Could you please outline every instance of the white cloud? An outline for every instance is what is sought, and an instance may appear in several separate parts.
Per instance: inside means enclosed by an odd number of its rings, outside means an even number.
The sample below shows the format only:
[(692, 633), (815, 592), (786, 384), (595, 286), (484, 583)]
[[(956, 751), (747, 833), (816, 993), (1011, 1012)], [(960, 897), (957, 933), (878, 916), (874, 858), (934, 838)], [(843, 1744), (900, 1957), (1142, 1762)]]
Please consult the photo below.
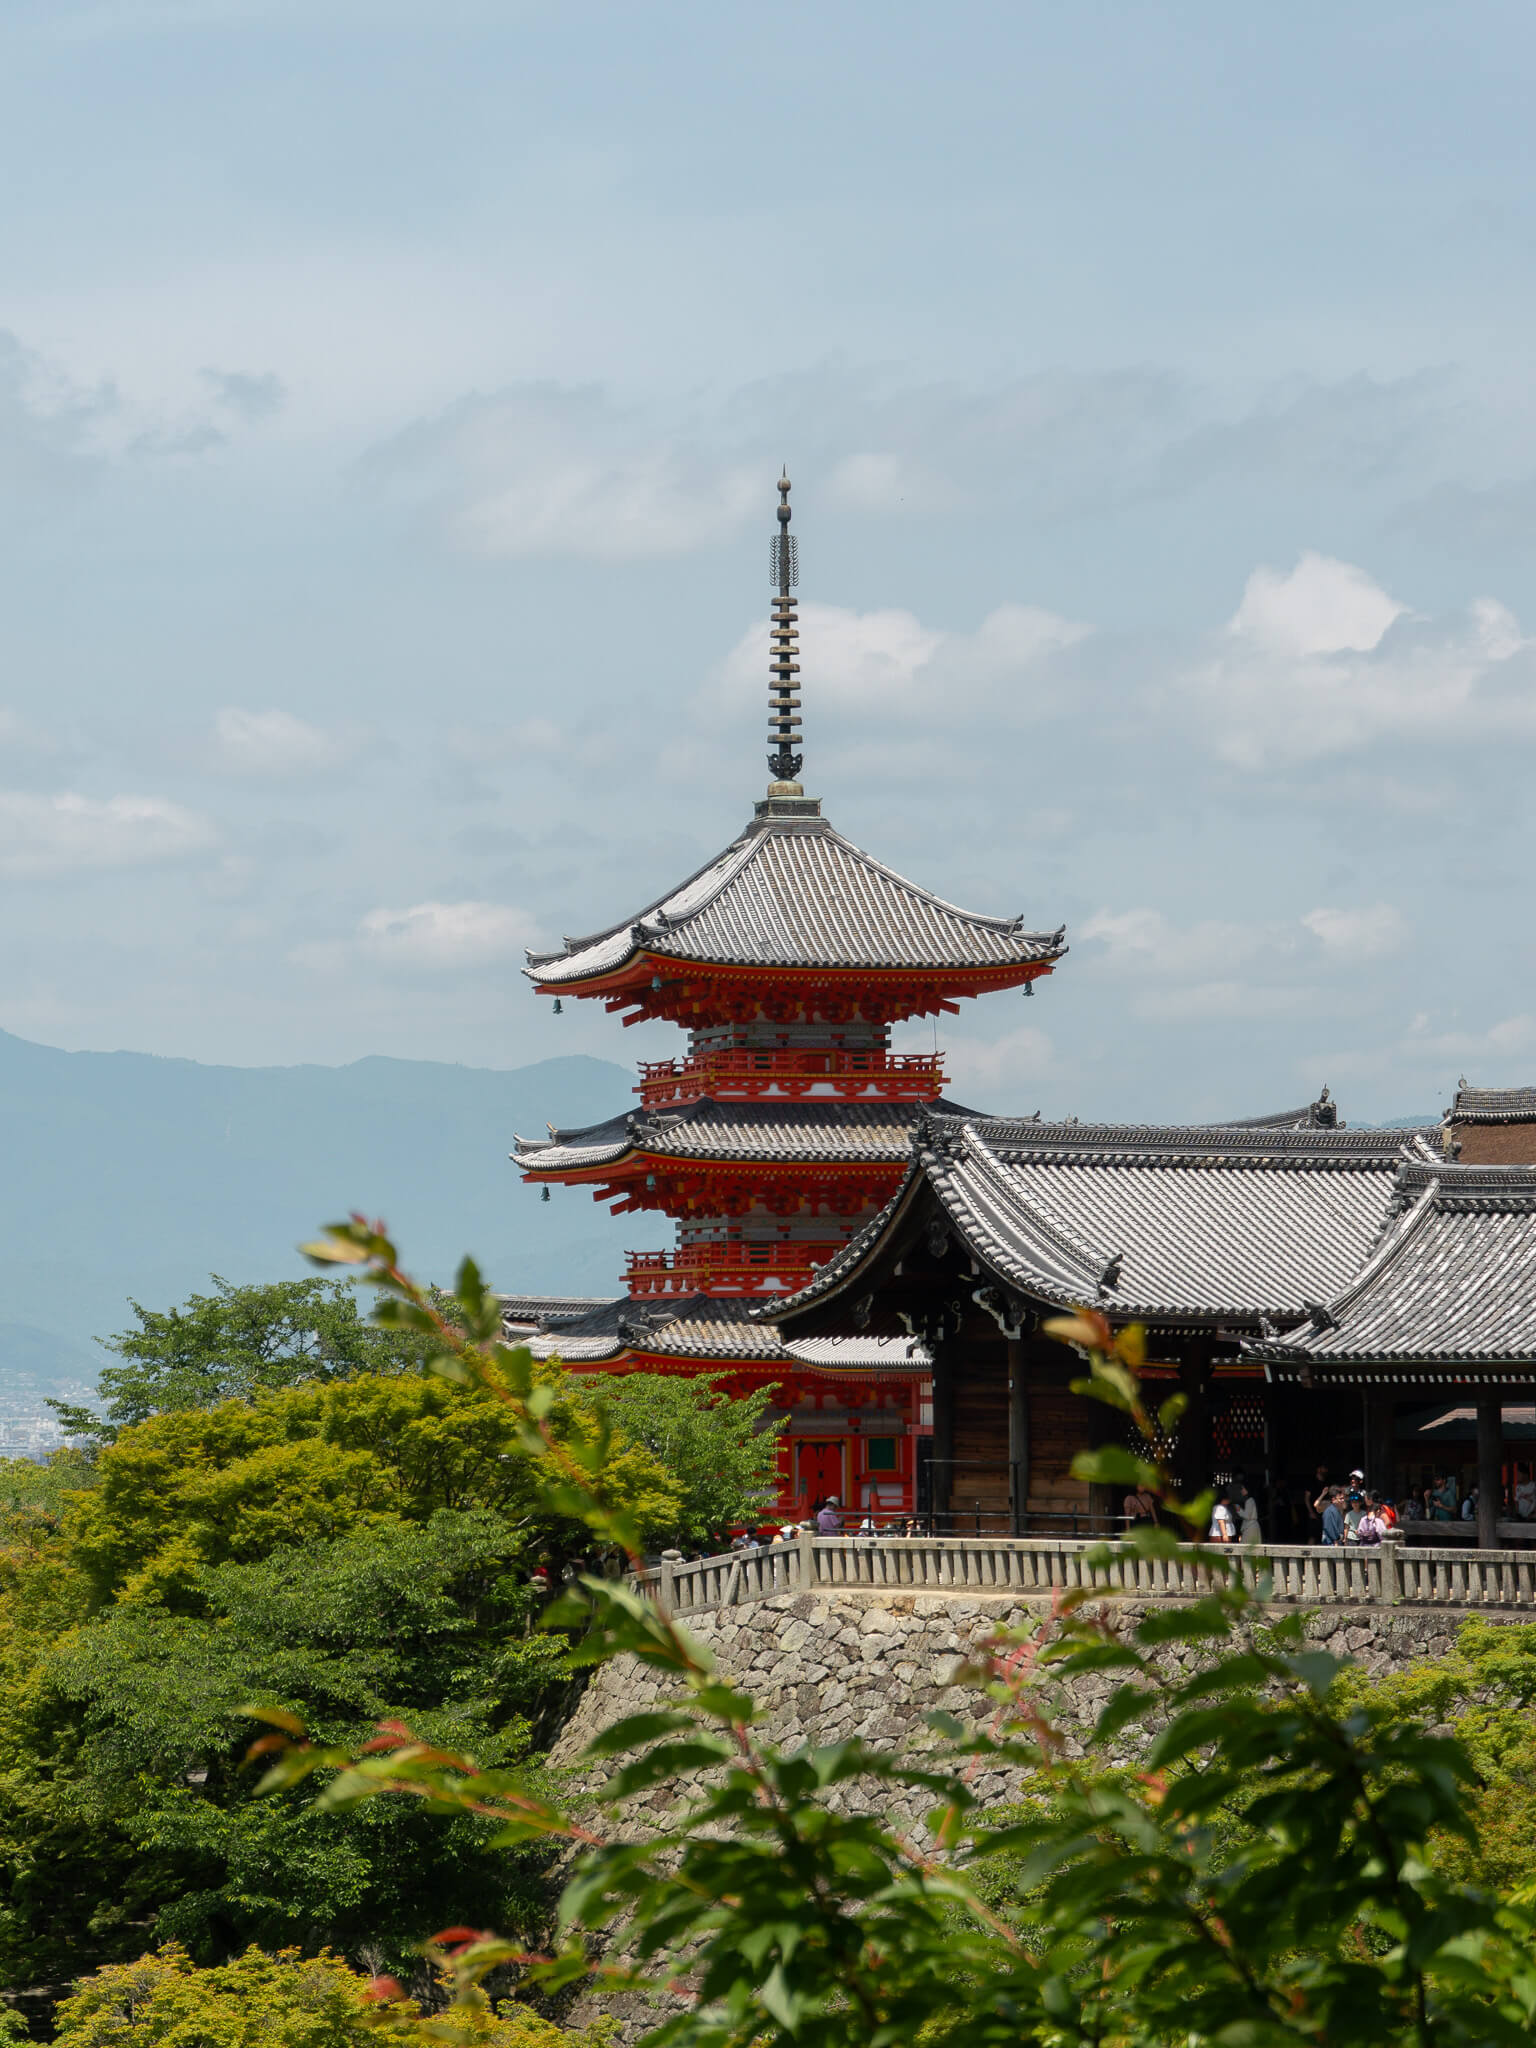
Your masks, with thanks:
[(1265, 565), (1251, 573), (1240, 605), (1230, 624), (1230, 630), (1280, 654), (1301, 655), (1369, 650), (1377, 646), (1388, 628), (1406, 609), (1353, 565), (1309, 551), (1304, 553), (1288, 577)]
[(1462, 616), (1438, 621), (1412, 615), (1357, 567), (1307, 554), (1288, 578), (1262, 568), (1251, 576), (1240, 608), (1208, 659), (1190, 669), (1174, 692), (1202, 743), (1231, 764), (1250, 769), (1303, 763), (1393, 740), (1429, 742), (1448, 737), (1502, 733), (1536, 735), (1536, 675), (1527, 656), (1531, 645), (1508, 609), (1491, 598), (1476, 599)]
[[(1038, 680), (1031, 672), (1051, 656), (1086, 638), (1090, 630), (1042, 609), (1007, 603), (988, 614), (974, 633), (948, 633), (927, 627), (910, 611), (892, 608), (866, 612), (812, 602), (801, 606), (801, 677), (812, 705), (835, 711), (878, 712), (883, 719), (921, 718), (931, 726), (937, 723), (939, 705), (948, 721), (964, 697), (985, 702), (994, 716), (1003, 705), (1013, 710), (1034, 708), (1034, 694), (1009, 699), (1009, 685)], [(766, 618), (743, 635), (716, 676), (716, 695), (738, 703), (744, 693), (767, 692), (770, 632)]]
[(718, 542), (754, 513), (763, 518), (769, 503), (763, 465), (707, 451), (679, 433), (658, 432), (639, 416), (624, 413), (596, 391), (533, 384), (461, 402), (440, 417), (411, 429), (375, 453), (367, 466), (374, 473), (423, 491), (435, 505), (453, 542), (472, 553), (499, 558), (575, 557), (602, 561), (639, 560), (684, 554)]
[(947, 1093), (962, 1102), (989, 1112), (1001, 1099), (1008, 1104), (997, 1113), (1021, 1113), (1014, 1098), (1019, 1086), (1051, 1075), (1055, 1058), (1051, 1039), (1045, 1031), (1022, 1025), (990, 1042), (962, 1036), (951, 1037), (944, 1050), (945, 1068), (950, 1077)]
[(1327, 952), (1356, 958), (1377, 958), (1399, 950), (1409, 934), (1406, 922), (1396, 908), (1386, 903), (1354, 910), (1320, 906), (1303, 915), (1300, 922), (1315, 935)]
[(1193, 974), (1219, 975), (1237, 964), (1261, 957), (1297, 952), (1295, 935), (1279, 927), (1208, 919), (1180, 930), (1159, 909), (1137, 908), (1122, 912), (1098, 911), (1080, 926), (1081, 938), (1101, 941), (1114, 970), (1142, 975), (1170, 976), (1185, 980)]
[(538, 926), (529, 913), (515, 907), (474, 900), (453, 902), (428, 901), (403, 909), (378, 908), (366, 914), (359, 925), (357, 945), (382, 963), (413, 968), (458, 968), (478, 966), (520, 956), (524, 948), (538, 939)]
[(233, 774), (280, 778), (309, 775), (329, 770), (355, 751), (358, 743), (354, 735), (325, 731), (279, 708), (257, 712), (227, 706), (216, 715), (213, 756), (217, 766)]
[(0, 791), (0, 875), (26, 879), (150, 864), (184, 858), (213, 844), (214, 832), (208, 819), (161, 798), (119, 796), (100, 800), (72, 792), (49, 795)]

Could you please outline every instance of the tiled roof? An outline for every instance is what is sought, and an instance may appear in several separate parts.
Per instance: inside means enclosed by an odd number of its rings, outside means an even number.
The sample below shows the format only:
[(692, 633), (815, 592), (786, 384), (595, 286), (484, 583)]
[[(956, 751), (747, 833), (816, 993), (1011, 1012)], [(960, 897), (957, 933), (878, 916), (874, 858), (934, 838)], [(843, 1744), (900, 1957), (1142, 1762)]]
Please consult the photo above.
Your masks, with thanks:
[(1404, 1158), (1432, 1159), (1421, 1133), (1344, 1131), (1325, 1128), (1091, 1126), (929, 1116), (920, 1133), (918, 1158), (891, 1204), (798, 1294), (759, 1308), (758, 1314), (781, 1321), (852, 1283), (854, 1276), (924, 1185), (932, 1190), (966, 1247), (1018, 1293), (1057, 1303), (1099, 1302), (1113, 1312), (1172, 1321), (1254, 1321), (1266, 1314), (1288, 1319), (1347, 1284), (1385, 1225)]
[(1050, 961), (1064, 953), (1063, 933), (1025, 932), (1021, 919), (980, 916), (947, 903), (862, 852), (821, 817), (814, 799), (768, 799), (738, 840), (694, 876), (629, 920), (588, 937), (568, 940), (559, 952), (529, 955), (528, 976), (540, 984), (567, 985), (613, 973), (639, 952), (716, 965), (851, 968), (981, 969)]
[(920, 1373), (931, 1369), (931, 1358), (916, 1339), (876, 1336), (817, 1338), (785, 1344), (776, 1330), (749, 1317), (750, 1300), (740, 1297), (713, 1298), (699, 1295), (663, 1306), (645, 1307), (625, 1297), (601, 1305), (579, 1321), (565, 1322), (528, 1338), (516, 1327), (508, 1332), (540, 1358), (556, 1358), (573, 1365), (597, 1365), (626, 1354), (665, 1360), (685, 1359), (694, 1364), (737, 1362), (828, 1372), (904, 1371)]
[(1454, 1122), (1497, 1124), (1536, 1121), (1536, 1088), (1482, 1089), (1464, 1087), (1458, 1089), (1449, 1115)]
[(606, 1304), (608, 1297), (583, 1297), (506, 1294), (500, 1296), (504, 1323), (510, 1327), (538, 1329), (557, 1322), (566, 1322), (588, 1314)]
[(1406, 1163), (1399, 1176), (1400, 1217), (1346, 1288), (1312, 1297), (1323, 1305), (1313, 1321), (1284, 1340), (1247, 1346), (1257, 1358), (1308, 1365), (1386, 1364), (1467, 1365), (1536, 1362), (1536, 1171), (1529, 1167)]
[[(513, 1159), (527, 1171), (559, 1173), (612, 1164), (632, 1153), (679, 1159), (747, 1161), (903, 1163), (908, 1157), (913, 1129), (925, 1106), (914, 1102), (846, 1103), (828, 1099), (793, 1102), (721, 1103), (705, 1099), (678, 1111), (635, 1111), (586, 1129), (554, 1132), (548, 1139), (517, 1139)], [(953, 1114), (965, 1114), (955, 1105), (943, 1101), (931, 1107)]]

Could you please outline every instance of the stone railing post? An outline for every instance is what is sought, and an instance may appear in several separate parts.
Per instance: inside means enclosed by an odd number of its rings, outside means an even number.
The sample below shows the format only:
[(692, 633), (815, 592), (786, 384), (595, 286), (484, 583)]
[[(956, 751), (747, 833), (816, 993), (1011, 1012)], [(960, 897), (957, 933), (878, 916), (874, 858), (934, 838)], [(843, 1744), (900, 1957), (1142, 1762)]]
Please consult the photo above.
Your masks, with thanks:
[(1401, 1555), (1401, 1534), (1395, 1530), (1384, 1533), (1379, 1549), (1381, 1596), (1382, 1604), (1393, 1608), (1400, 1603), (1402, 1588)]
[(659, 1582), (657, 1596), (657, 1607), (663, 1617), (670, 1618), (675, 1612), (675, 1567), (682, 1557), (682, 1553), (674, 1548), (662, 1552), (659, 1564)]
[(815, 1533), (808, 1529), (802, 1529), (797, 1539), (798, 1557), (798, 1587), (801, 1592), (813, 1590), (816, 1583)]

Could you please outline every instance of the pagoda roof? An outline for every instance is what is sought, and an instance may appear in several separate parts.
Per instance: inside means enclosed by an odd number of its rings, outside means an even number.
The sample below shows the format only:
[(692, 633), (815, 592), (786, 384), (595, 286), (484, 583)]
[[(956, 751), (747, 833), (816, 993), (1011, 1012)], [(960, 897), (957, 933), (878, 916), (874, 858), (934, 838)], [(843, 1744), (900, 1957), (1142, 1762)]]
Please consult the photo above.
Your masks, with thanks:
[(772, 1325), (755, 1321), (746, 1313), (749, 1303), (742, 1297), (713, 1297), (700, 1294), (648, 1308), (626, 1296), (596, 1305), (578, 1320), (555, 1320), (534, 1335), (514, 1329), (508, 1333), (538, 1356), (589, 1369), (622, 1358), (664, 1365), (676, 1359), (694, 1368), (711, 1363), (825, 1373), (924, 1373), (931, 1370), (931, 1357), (919, 1340), (905, 1336), (816, 1337), (786, 1342)]
[(832, 1099), (802, 1099), (797, 1101), (721, 1102), (705, 1098), (676, 1110), (630, 1111), (581, 1130), (552, 1130), (547, 1139), (517, 1138), (512, 1158), (528, 1172), (559, 1174), (608, 1167), (632, 1156), (739, 1162), (904, 1164), (910, 1154), (913, 1130), (925, 1107), (937, 1107), (957, 1116), (971, 1114), (954, 1104), (925, 1105), (914, 1101), (845, 1102)]
[(1528, 1166), (1495, 1166), (1409, 1159), (1398, 1172), (1396, 1215), (1382, 1239), (1345, 1287), (1320, 1296), (1308, 1322), (1282, 1340), (1246, 1344), (1249, 1354), (1281, 1368), (1276, 1377), (1348, 1377), (1348, 1366), (1412, 1366), (1408, 1379), (1432, 1377), (1426, 1367), (1536, 1366), (1536, 1170)]
[(642, 955), (735, 968), (983, 970), (1052, 962), (1064, 953), (1063, 928), (1051, 933), (1025, 931), (1022, 918), (998, 918), (965, 911), (913, 883), (858, 848), (821, 817), (817, 799), (771, 797), (758, 804), (752, 822), (730, 846), (681, 884), (624, 921), (585, 937), (568, 939), (559, 951), (529, 954), (525, 973), (538, 984), (557, 988), (614, 977)]
[(1506, 1124), (1536, 1122), (1536, 1088), (1488, 1089), (1472, 1088), (1462, 1085), (1458, 1089), (1448, 1116), (1453, 1123)]
[(755, 1308), (761, 1318), (822, 1328), (832, 1299), (855, 1289), (865, 1294), (870, 1274), (888, 1265), (897, 1240), (910, 1238), (918, 1216), (935, 1217), (1013, 1293), (1065, 1306), (1095, 1302), (1108, 1313), (1170, 1323), (1218, 1324), (1300, 1316), (1308, 1303), (1346, 1286), (1386, 1226), (1404, 1161), (1435, 1158), (1425, 1133), (1349, 1131), (1326, 1127), (1090, 1125), (944, 1116), (925, 1118), (905, 1181), (884, 1210), (795, 1296)]

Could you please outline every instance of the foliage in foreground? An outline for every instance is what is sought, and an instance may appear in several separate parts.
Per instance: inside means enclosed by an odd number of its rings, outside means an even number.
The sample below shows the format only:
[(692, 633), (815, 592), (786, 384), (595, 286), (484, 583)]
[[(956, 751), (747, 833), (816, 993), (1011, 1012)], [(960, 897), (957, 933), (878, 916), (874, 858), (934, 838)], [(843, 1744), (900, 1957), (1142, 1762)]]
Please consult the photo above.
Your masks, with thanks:
[[(444, 2036), (422, 2017), (415, 2001), (380, 1996), (380, 1982), (358, 1975), (328, 1951), (307, 1958), (293, 1948), (270, 1956), (253, 1949), (223, 1965), (198, 1969), (180, 1946), (169, 1944), (130, 1963), (109, 1966), (83, 1981), (59, 2009), (55, 2039), (64, 2048), (256, 2048), (429, 2048)], [(605, 2033), (572, 2036), (521, 2007), (483, 2014), (456, 2037), (468, 2048), (604, 2048)]]
[[(1472, 1766), (1463, 1745), (1339, 1693), (1340, 1661), (1307, 1646), (1296, 1618), (1260, 1630), (1240, 1557), (1214, 1553), (1202, 1597), (1127, 1625), (1088, 1593), (1064, 1595), (1050, 1627), (1037, 1636), (999, 1636), (970, 1677), (994, 1703), (983, 1730), (934, 1714), (931, 1750), (903, 1758), (857, 1740), (787, 1753), (759, 1737), (759, 1711), (673, 1622), (615, 1583), (589, 1577), (549, 1618), (588, 1629), (582, 1657), (631, 1653), (674, 1687), (672, 1702), (605, 1731), (590, 1754), (616, 1764), (597, 1819), (578, 1822), (517, 1771), (493, 1769), (393, 1731), (351, 1756), (308, 1741), (294, 1721), (270, 1714), (268, 1787), (287, 1793), (312, 1772), (339, 1769), (321, 1804), (347, 1811), (391, 1793), (497, 1820), (502, 1846), (556, 1838), (579, 1848), (559, 1909), (564, 1948), (540, 1959), (490, 1935), (466, 1943), (455, 1958), (462, 2008), (473, 2011), (484, 1974), (512, 1963), (541, 1983), (649, 1990), (659, 2003), (654, 2048), (1017, 2048), (1017, 2043), (1134, 2048), (1527, 2044), (1536, 2025), (1536, 1921), (1528, 1908), (1433, 1868), (1425, 1849), (1432, 1838), (1470, 1839)], [(439, 1346), (439, 1369), (494, 1390), (547, 1474), (549, 1497), (607, 1541), (635, 1542), (634, 1528), (596, 1499), (592, 1447), (561, 1443), (527, 1356), (500, 1345), (493, 1302), (466, 1264), (453, 1326), (404, 1274), (382, 1229), (354, 1218), (313, 1248), (319, 1258), (364, 1265), (386, 1295), (383, 1317)], [(1142, 1337), (1087, 1312), (1053, 1326), (1091, 1359), (1083, 1390), (1128, 1412), (1151, 1441), (1138, 1379)], [(874, 1814), (840, 1810), (853, 1785), (916, 1788), (931, 1804), (931, 1846), (905, 1842)], [(1071, 1754), (1046, 1709), (1048, 1683), (1090, 1677), (1112, 1681), (1082, 1755)], [(1198, 1530), (1209, 1502), (1178, 1503), (1160, 1469), (1113, 1448), (1079, 1458), (1079, 1477), (1148, 1488)], [(1019, 1771), (1026, 1816), (1001, 1828), (976, 1803), (969, 1774), (1004, 1763)], [(1020, 1910), (1008, 1915), (986, 1904), (978, 1876), (1007, 1857)], [(1139, 1531), (1132, 1546), (1150, 1556), (1174, 1547), (1168, 1527)]]

